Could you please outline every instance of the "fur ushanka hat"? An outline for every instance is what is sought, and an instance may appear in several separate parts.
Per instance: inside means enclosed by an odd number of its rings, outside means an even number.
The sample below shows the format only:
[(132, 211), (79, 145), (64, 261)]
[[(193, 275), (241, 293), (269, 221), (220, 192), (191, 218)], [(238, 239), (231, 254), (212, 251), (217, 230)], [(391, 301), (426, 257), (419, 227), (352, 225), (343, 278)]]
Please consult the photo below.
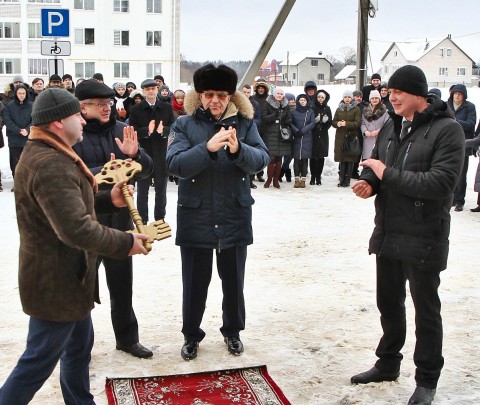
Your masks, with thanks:
[(212, 64), (208, 64), (196, 70), (193, 77), (194, 87), (196, 92), (201, 93), (207, 90), (221, 90), (226, 91), (230, 94), (234, 94), (236, 90), (238, 80), (238, 76), (234, 70), (223, 64), (216, 67)]

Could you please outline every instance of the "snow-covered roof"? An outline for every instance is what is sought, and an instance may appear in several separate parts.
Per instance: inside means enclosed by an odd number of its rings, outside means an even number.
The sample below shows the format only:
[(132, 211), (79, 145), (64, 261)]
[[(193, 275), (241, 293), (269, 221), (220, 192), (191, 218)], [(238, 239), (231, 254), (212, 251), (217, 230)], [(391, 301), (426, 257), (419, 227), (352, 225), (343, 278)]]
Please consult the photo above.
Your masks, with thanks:
[[(447, 38), (428, 40), (430, 39), (415, 39), (409, 40), (402, 42), (395, 42), (391, 44), (387, 51), (384, 55), (381, 60), (383, 61), (390, 51), (396, 45), (401, 53), (407, 61), (411, 62), (415, 62), (419, 61), (422, 57), (428, 53), (446, 39), (448, 39), (464, 53), (465, 53), (461, 48), (452, 41), (450, 37), (445, 37)], [(471, 59), (469, 56), (465, 54), (465, 55)]]
[(356, 65), (347, 65), (333, 78), (336, 80), (344, 80), (351, 76), (356, 70)]
[[(308, 58), (317, 59), (326, 59), (322, 56), (317, 53), (310, 51), (297, 51), (299, 52), (290, 53), (288, 57), (288, 64), (291, 66), (295, 66), (301, 63), (304, 59)], [(284, 66), (288, 65), (287, 64), (287, 60), (286, 58), (279, 63), (279, 65)]]
[(395, 45), (397, 46), (400, 51), (407, 61), (416, 62), (438, 45), (444, 40), (442, 39), (438, 40), (423, 40), (425, 41), (414, 40), (403, 42), (397, 42), (393, 43), (389, 50)]

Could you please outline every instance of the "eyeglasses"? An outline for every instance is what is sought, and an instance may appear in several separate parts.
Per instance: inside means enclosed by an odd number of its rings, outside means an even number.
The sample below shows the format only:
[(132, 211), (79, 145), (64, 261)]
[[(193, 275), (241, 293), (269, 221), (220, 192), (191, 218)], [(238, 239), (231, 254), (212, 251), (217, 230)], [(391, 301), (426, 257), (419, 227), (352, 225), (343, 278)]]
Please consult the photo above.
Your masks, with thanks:
[(203, 92), (204, 97), (208, 99), (212, 99), (216, 96), (218, 99), (223, 101), (224, 100), (229, 96), (229, 93), (225, 92)]
[(107, 107), (111, 108), (114, 104), (114, 101), (112, 100), (107, 101), (109, 102), (103, 102), (99, 103), (87, 102), (82, 104), (89, 105), (93, 105), (97, 107), (98, 108), (103, 109)]

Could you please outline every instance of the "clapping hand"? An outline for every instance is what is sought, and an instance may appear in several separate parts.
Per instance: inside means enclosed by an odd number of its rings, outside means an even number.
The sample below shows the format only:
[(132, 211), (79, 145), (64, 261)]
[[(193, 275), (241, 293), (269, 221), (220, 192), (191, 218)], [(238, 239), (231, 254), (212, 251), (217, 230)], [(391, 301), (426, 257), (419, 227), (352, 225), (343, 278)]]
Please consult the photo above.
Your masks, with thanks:
[(228, 147), (231, 154), (237, 153), (239, 147), (238, 142), (236, 135), (236, 129), (230, 126), (228, 129), (223, 128), (212, 137), (207, 143), (207, 149), (211, 152), (216, 152), (223, 147), (227, 148)]

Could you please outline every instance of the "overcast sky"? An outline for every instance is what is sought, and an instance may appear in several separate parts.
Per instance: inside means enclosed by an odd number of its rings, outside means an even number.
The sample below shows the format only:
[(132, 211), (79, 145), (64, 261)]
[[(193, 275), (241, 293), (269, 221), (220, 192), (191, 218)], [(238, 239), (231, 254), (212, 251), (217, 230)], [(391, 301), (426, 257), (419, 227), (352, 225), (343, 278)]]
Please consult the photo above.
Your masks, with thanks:
[[(197, 61), (214, 60), (249, 60), (253, 59), (285, 0), (181, 0), (181, 53), (189, 60)], [(380, 60), (392, 42), (413, 39), (443, 39), (450, 33), (454, 41), (476, 62), (480, 61), (480, 27), (479, 20), (480, 0), (378, 0), (379, 9), (375, 18), (369, 18), (369, 46), (373, 62)], [(358, 0), (297, 0), (269, 54), (268, 59), (284, 60), (288, 51), (292, 53), (299, 51), (322, 51), (324, 55), (332, 55), (342, 60), (342, 48), (349, 47), (356, 49), (358, 14)]]

